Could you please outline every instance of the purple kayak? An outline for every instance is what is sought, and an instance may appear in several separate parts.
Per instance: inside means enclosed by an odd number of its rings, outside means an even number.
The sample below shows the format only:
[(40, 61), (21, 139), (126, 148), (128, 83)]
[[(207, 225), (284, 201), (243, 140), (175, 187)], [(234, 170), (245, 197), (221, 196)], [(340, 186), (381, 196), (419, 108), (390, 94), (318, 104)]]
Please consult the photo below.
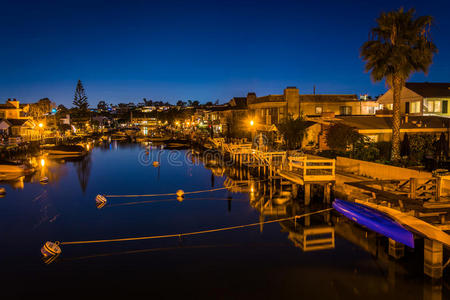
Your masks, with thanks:
[(333, 208), (351, 220), (367, 228), (392, 239), (409, 247), (414, 249), (414, 238), (412, 233), (383, 213), (374, 209), (361, 204), (346, 201), (338, 199), (335, 199), (333, 203)]

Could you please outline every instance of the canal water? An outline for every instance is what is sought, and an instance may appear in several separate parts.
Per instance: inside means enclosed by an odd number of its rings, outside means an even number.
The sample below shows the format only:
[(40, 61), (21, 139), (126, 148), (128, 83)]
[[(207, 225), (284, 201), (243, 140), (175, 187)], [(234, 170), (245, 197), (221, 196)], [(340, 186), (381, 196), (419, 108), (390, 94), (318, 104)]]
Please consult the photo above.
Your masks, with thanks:
[[(109, 243), (62, 246), (62, 254), (52, 263), (46, 264), (41, 257), (40, 249), (45, 241), (59, 241), (63, 242), (172, 234), (189, 232), (268, 221), (325, 209), (322, 199), (314, 199), (308, 211), (302, 206), (301, 199), (291, 199), (289, 186), (259, 180), (247, 171), (221, 165), (216, 157), (201, 159), (188, 150), (162, 150), (156, 147), (148, 150), (142, 145), (112, 142), (94, 146), (87, 157), (80, 161), (51, 160), (45, 157), (37, 158), (40, 168), (33, 177), (0, 182), (7, 190), (6, 196), (0, 200), (1, 268), (2, 295), (7, 299), (40, 296), (63, 299), (85, 297), (143, 297), (159, 299), (185, 298), (192, 299), (347, 299), (355, 298), (375, 299), (427, 299), (433, 297), (450, 298), (448, 276), (437, 282), (428, 281), (423, 274), (423, 246), (419, 244), (416, 250), (406, 249), (404, 257), (396, 260), (389, 257), (386, 239), (353, 224), (333, 212), (320, 213), (293, 222), (288, 220), (239, 229), (186, 237)], [(129, 198), (108, 198), (107, 204), (100, 209), (95, 206), (96, 194), (120, 195), (125, 194), (160, 194), (173, 193), (179, 189), (190, 191), (219, 189), (215, 191), (186, 195), (183, 201), (177, 201), (176, 196)], [(40, 184), (39, 179), (45, 175), (50, 179), (48, 184)], [(157, 168), (151, 164), (155, 159), (161, 162)], [(314, 244), (310, 242), (318, 239), (324, 242)], [(233, 188), (221, 189), (224, 185)]]

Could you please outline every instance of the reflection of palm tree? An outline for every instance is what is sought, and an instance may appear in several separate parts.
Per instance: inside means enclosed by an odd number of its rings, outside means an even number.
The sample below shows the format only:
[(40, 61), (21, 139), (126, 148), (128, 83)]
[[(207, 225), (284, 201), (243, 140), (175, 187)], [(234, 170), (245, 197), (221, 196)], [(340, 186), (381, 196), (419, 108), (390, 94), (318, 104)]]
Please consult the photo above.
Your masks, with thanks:
[(85, 155), (80, 161), (76, 161), (75, 164), (77, 172), (77, 174), (83, 193), (86, 191), (91, 169), (91, 159), (90, 155)]

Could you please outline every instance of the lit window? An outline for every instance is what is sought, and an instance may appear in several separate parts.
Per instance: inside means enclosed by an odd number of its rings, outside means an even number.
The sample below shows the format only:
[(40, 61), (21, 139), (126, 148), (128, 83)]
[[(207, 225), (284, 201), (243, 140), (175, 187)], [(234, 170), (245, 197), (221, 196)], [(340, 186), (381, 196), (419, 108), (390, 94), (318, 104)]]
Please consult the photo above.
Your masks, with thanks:
[(411, 101), (411, 105), (410, 112), (413, 113), (420, 113), (420, 101), (413, 101), (412, 103)]
[(441, 101), (437, 100), (426, 100), (425, 98), (424, 103), (424, 112), (430, 112), (428, 113), (435, 112), (441, 112)]
[(315, 114), (322, 114), (323, 109), (322, 106), (316, 106), (315, 109)]

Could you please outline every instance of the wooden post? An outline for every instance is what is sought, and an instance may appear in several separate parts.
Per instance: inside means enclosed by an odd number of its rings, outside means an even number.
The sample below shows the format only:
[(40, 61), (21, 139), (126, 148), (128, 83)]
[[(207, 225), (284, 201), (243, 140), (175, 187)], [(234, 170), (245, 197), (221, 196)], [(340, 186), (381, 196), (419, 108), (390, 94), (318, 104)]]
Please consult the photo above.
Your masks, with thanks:
[(304, 186), (304, 202), (305, 206), (309, 206), (310, 205), (311, 195), (311, 185), (309, 183), (305, 183)]
[(330, 192), (331, 184), (329, 183), (325, 183), (324, 186), (324, 199), (325, 203), (329, 204), (330, 202)]
[(442, 278), (443, 270), (443, 244), (439, 242), (425, 238), (424, 243), (424, 273), (432, 278), (438, 279)]
[(416, 199), (417, 180), (417, 178), (410, 178), (410, 198), (414, 200), (415, 199)]
[(396, 259), (398, 259), (404, 256), (404, 254), (405, 246), (402, 244), (396, 241), (389, 238), (389, 247), (388, 252), (390, 256)]

